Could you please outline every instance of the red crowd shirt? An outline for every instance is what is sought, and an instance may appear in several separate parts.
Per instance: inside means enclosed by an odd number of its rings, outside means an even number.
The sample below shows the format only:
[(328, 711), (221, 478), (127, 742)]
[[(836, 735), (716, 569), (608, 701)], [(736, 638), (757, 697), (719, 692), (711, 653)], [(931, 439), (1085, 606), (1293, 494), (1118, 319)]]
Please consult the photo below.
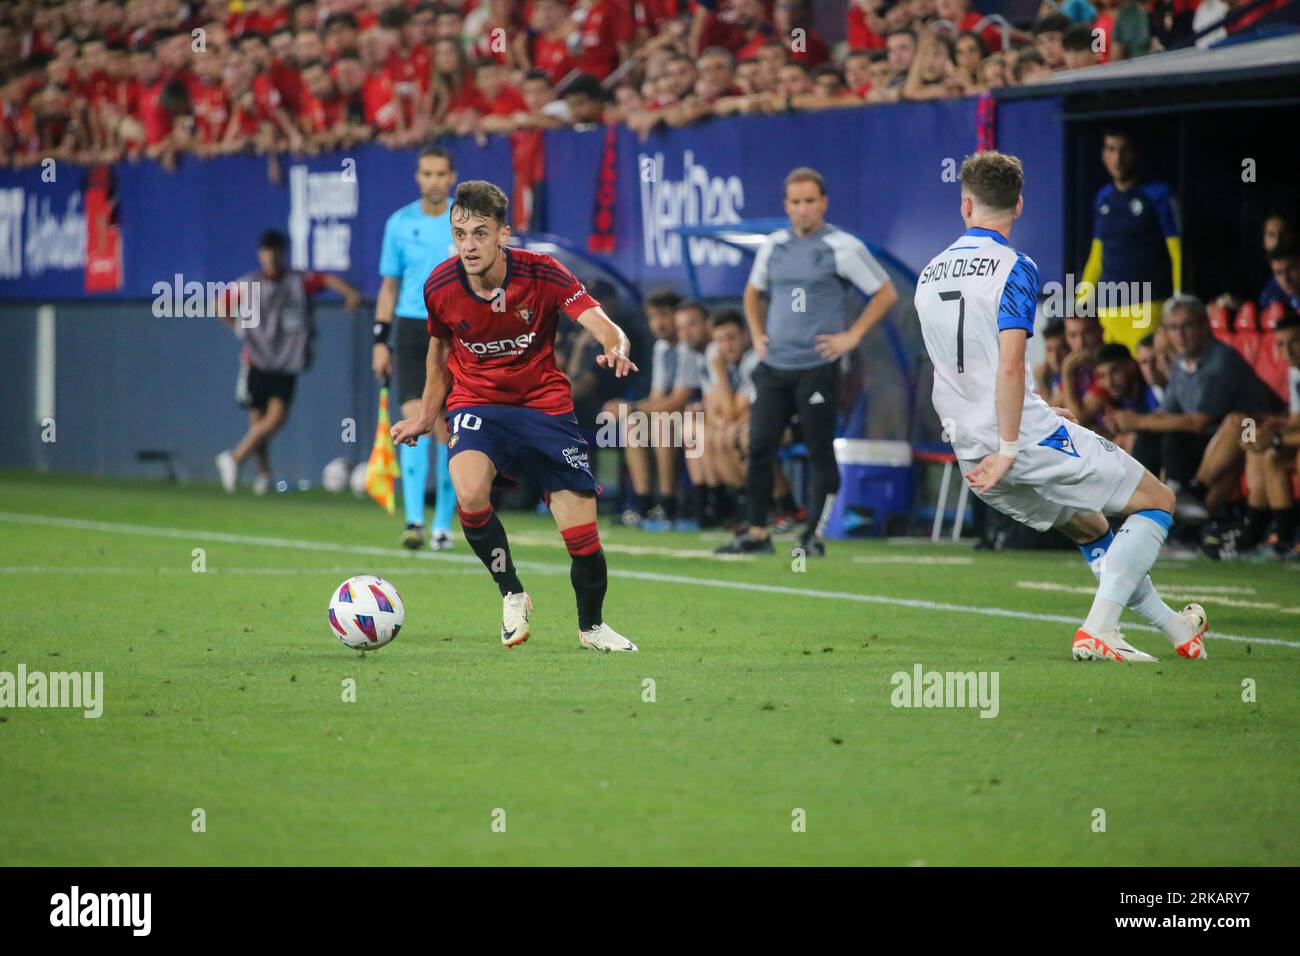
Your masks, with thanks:
[(392, 78), (385, 70), (370, 73), (364, 83), (361, 91), (365, 123), (382, 131), (390, 131), (396, 127), (397, 121), (396, 107), (394, 101), (394, 86)]
[(634, 25), (628, 10), (610, 0), (599, 0), (590, 7), (579, 33), (581, 51), (578, 61), (578, 68), (603, 80), (619, 66), (618, 44), (627, 42), (633, 37)]
[(208, 85), (198, 82), (191, 88), (191, 97), (196, 129), (202, 141), (206, 143), (214, 143), (220, 140), (225, 131), (230, 116), (229, 105), (224, 87), (219, 83)]
[(600, 305), (569, 270), (549, 255), (513, 248), (503, 248), (507, 263), (504, 284), (505, 308), (493, 309), (493, 300), (473, 294), (459, 257), (452, 257), (434, 268), (424, 287), (429, 333), (450, 342), (449, 367), (453, 384), (446, 403), (449, 410), (476, 405), (505, 405), (527, 407), (549, 414), (566, 414), (574, 410), (569, 381), (556, 365), (553, 348), (561, 312), (576, 320), (583, 311)]
[(873, 31), (869, 25), (865, 11), (859, 6), (855, 4), (847, 12), (847, 45), (850, 50), (882, 50), (886, 48), (885, 38)]
[[(1002, 33), (996, 25), (988, 25), (980, 33), (991, 51), (995, 53), (1002, 50)], [(975, 26), (983, 19), (983, 15), (973, 10), (967, 13), (958, 26), (959, 32), (974, 32)]]
[(575, 62), (569, 53), (566, 41), (562, 38), (554, 38), (543, 35), (532, 37), (530, 54), (533, 67), (545, 70), (552, 85), (558, 84), (568, 72), (574, 68)]

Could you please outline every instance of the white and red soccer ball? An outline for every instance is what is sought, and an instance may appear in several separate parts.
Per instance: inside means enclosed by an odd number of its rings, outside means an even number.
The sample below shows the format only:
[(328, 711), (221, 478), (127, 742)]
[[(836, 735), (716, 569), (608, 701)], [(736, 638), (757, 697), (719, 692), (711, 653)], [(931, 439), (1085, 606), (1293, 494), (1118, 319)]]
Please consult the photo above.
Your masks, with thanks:
[(391, 642), (397, 635), (404, 621), (404, 605), (395, 587), (384, 579), (371, 575), (360, 575), (347, 579), (333, 592), (328, 609), (328, 623), (332, 634), (350, 648), (364, 651), (377, 649)]

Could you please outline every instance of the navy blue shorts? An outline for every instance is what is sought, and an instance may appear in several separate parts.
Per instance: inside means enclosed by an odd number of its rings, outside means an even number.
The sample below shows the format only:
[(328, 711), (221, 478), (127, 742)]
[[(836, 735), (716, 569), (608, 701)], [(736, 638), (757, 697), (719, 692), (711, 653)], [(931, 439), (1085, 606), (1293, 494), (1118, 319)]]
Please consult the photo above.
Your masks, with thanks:
[(574, 413), (555, 415), (520, 406), (484, 405), (461, 407), (447, 413), (449, 458), (468, 450), (484, 453), (498, 470), (497, 483), (508, 485), (527, 480), (545, 493), (560, 490), (594, 493), (601, 491), (590, 469), (589, 446), (582, 436)]

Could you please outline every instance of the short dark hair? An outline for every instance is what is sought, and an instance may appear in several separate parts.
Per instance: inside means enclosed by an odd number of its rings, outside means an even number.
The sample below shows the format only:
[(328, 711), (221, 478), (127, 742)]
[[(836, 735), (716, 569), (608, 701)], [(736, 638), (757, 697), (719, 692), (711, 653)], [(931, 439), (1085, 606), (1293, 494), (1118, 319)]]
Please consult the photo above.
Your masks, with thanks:
[(1093, 43), (1092, 29), (1089, 25), (1081, 23), (1074, 23), (1063, 31), (1062, 42), (1064, 49), (1076, 52), (1091, 51)]
[(479, 180), (469, 180), (458, 184), (451, 210), (453, 221), (457, 218), (465, 219), (472, 215), (495, 219), (505, 226), (508, 204), (508, 199), (502, 190), (490, 182)]
[(583, 73), (573, 79), (562, 91), (562, 96), (567, 97), (571, 95), (584, 95), (596, 100), (605, 100), (605, 92), (600, 82), (594, 75)]
[(1094, 366), (1106, 363), (1118, 363), (1133, 362), (1133, 357), (1127, 346), (1120, 343), (1108, 343), (1101, 346), (1096, 350), (1093, 361)]
[(706, 307), (698, 300), (690, 298), (682, 298), (675, 307), (675, 311), (683, 311), (692, 310), (696, 311), (707, 321), (709, 313)]
[(981, 205), (993, 210), (1003, 210), (1014, 209), (1021, 195), (1024, 181), (1024, 171), (1020, 160), (1013, 156), (993, 150), (988, 150), (966, 157), (962, 165), (960, 175), (962, 190), (967, 192)]
[(354, 15), (345, 11), (341, 11), (330, 14), (326, 19), (324, 25), (324, 30), (327, 31), (334, 26), (340, 24), (355, 30), (359, 29), (358, 21)]
[(801, 182), (811, 182), (817, 185), (822, 196), (827, 196), (827, 191), (824, 178), (818, 171), (810, 167), (805, 166), (795, 168), (785, 178), (783, 185), (783, 195), (791, 184)]
[(434, 145), (429, 145), (424, 147), (418, 155), (417, 162), (426, 158), (440, 158), (446, 160), (450, 169), (454, 172), (456, 168), (454, 158), (451, 152), (447, 149), (443, 147)]
[(1050, 321), (1045, 328), (1042, 334), (1045, 339), (1063, 338), (1065, 334), (1065, 327), (1064, 320), (1058, 318)]
[(710, 316), (708, 322), (710, 329), (716, 329), (726, 325), (735, 325), (743, 330), (747, 327), (744, 319), (740, 312), (732, 308), (726, 308), (719, 311)]
[(265, 249), (273, 251), (282, 252), (288, 248), (288, 240), (285, 234), (277, 230), (268, 230), (263, 232), (259, 238), (258, 245), (258, 249)]
[(1280, 243), (1270, 252), (1268, 256), (1270, 263), (1283, 260), (1300, 258), (1300, 246), (1287, 243)]
[(1032, 35), (1036, 37), (1046, 33), (1063, 33), (1071, 27), (1072, 22), (1067, 15), (1059, 13), (1051, 13), (1036, 19), (1031, 28)]
[(668, 289), (659, 289), (648, 294), (644, 301), (644, 305), (647, 309), (651, 308), (671, 310), (675, 310), (682, 301), (682, 296), (674, 290)]
[(1139, 341), (1138, 344), (1138, 348), (1155, 348), (1155, 332), (1145, 334)]

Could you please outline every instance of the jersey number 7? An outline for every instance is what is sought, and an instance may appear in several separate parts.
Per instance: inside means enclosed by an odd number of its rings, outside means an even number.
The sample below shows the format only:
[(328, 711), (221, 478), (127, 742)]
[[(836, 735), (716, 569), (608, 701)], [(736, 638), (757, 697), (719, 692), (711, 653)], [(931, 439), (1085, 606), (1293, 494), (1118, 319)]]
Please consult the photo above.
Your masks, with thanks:
[(960, 290), (938, 292), (941, 301), (949, 301), (956, 300), (958, 304), (957, 345), (957, 373), (964, 373), (964, 299)]

